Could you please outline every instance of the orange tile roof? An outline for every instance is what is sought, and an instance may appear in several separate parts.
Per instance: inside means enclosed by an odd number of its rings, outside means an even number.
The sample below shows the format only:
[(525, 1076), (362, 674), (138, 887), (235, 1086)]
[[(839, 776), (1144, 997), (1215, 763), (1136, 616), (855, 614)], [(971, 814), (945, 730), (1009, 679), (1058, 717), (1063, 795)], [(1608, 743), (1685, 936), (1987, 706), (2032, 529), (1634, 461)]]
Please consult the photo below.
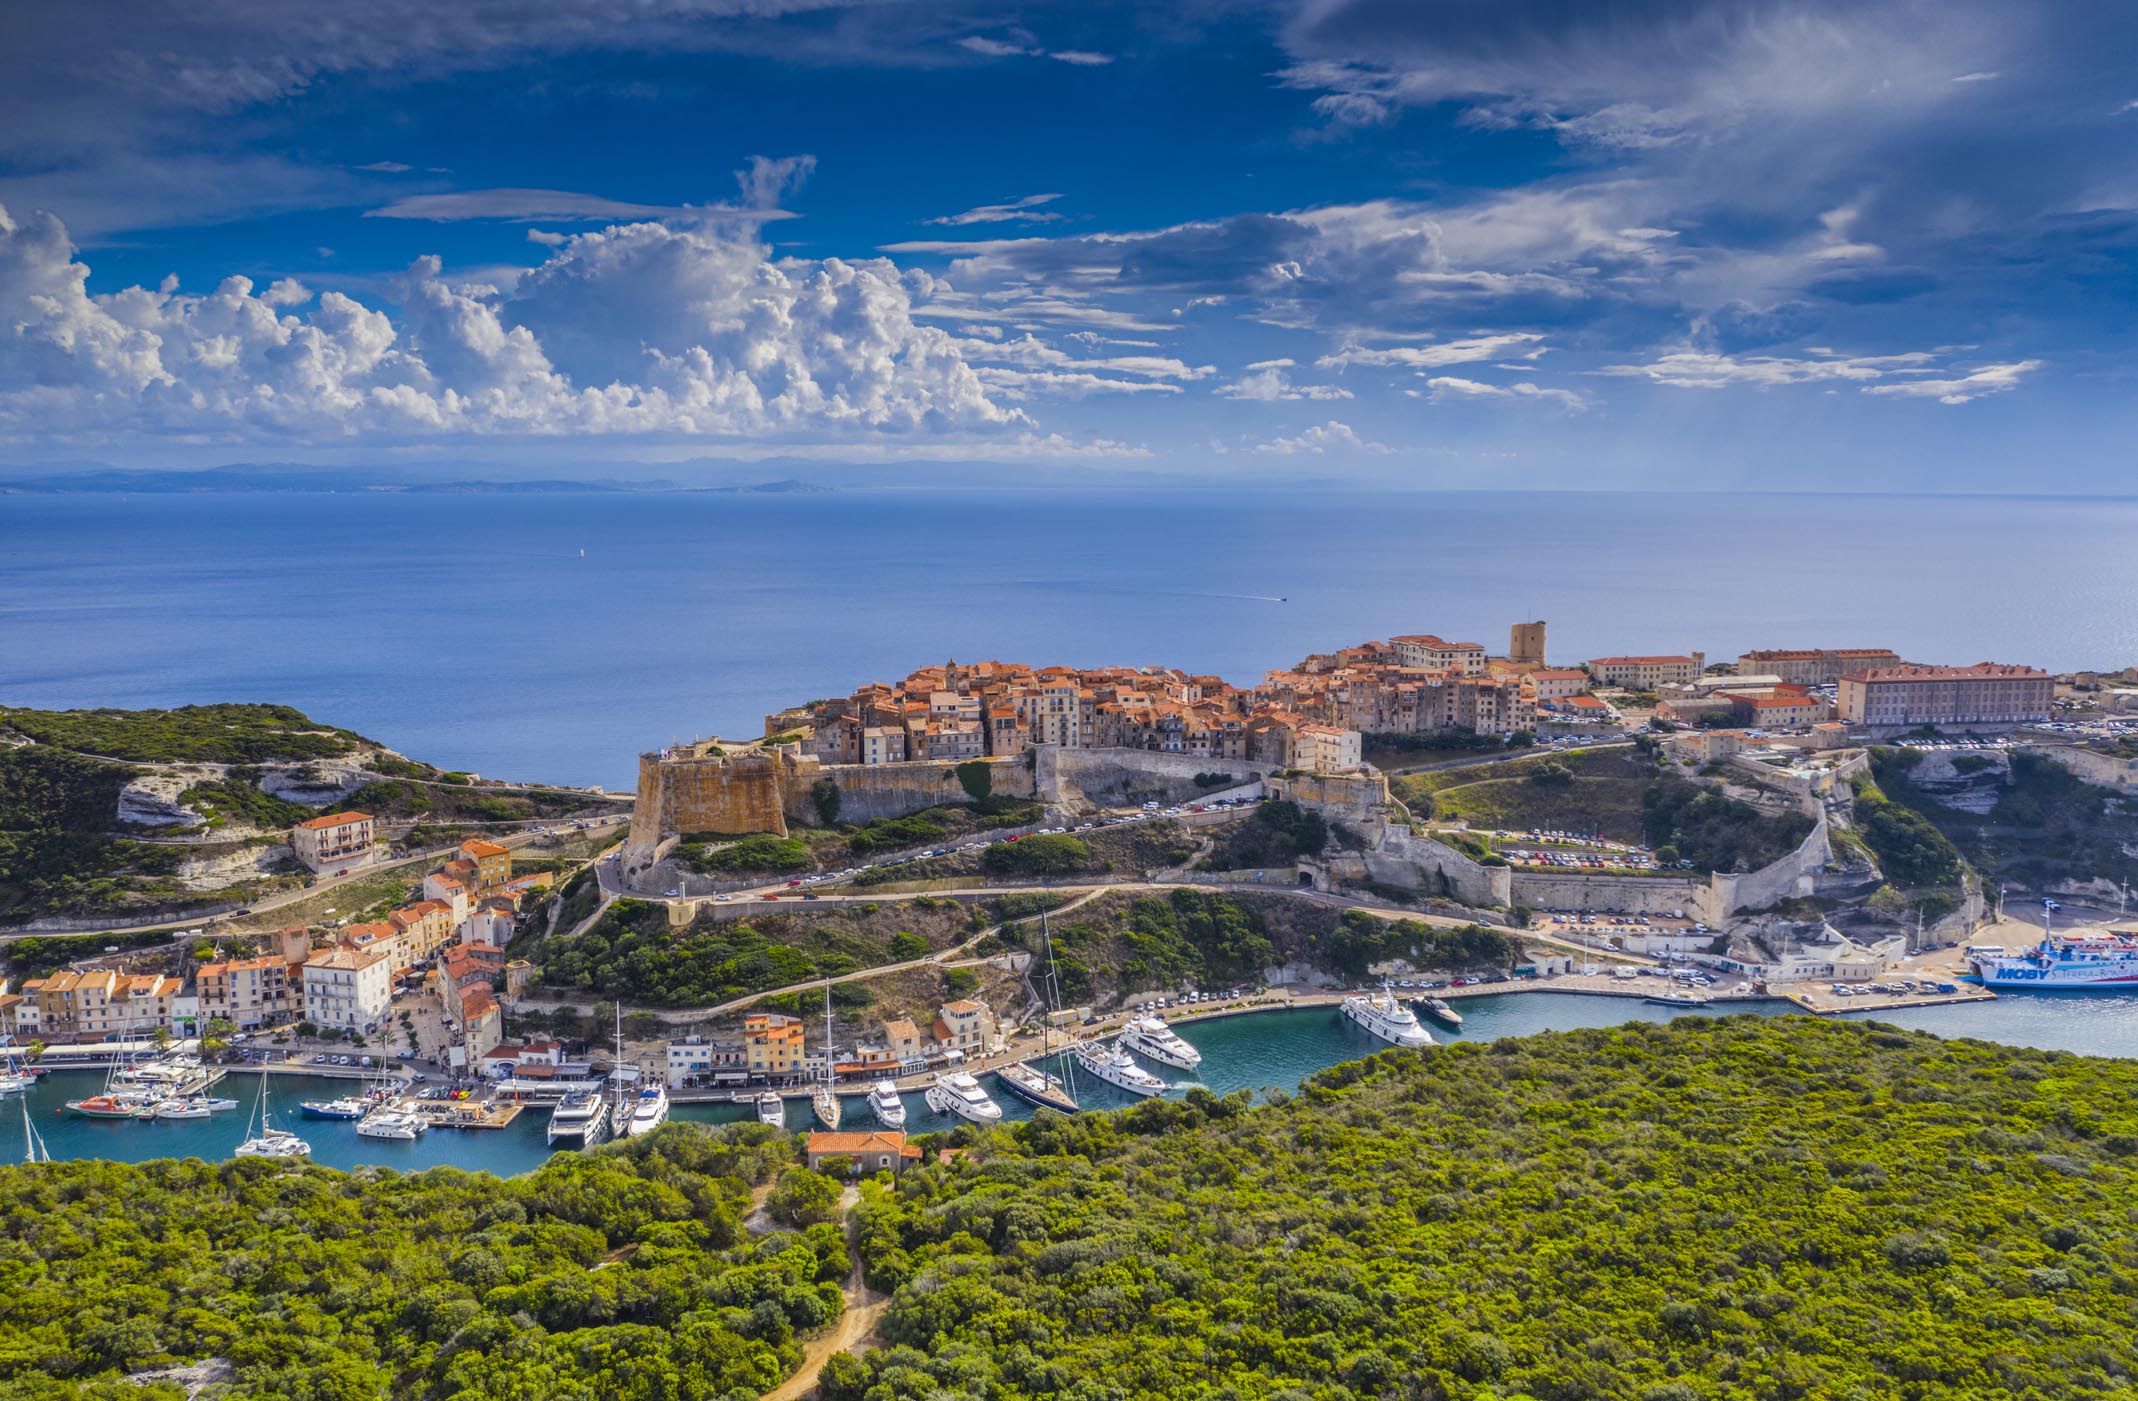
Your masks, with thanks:
[(374, 820), (371, 815), (357, 812), (346, 812), (307, 819), (296, 824), (300, 828), (311, 830), (321, 830), (358, 822), (369, 822)]
[(905, 1133), (893, 1131), (827, 1132), (812, 1132), (807, 1141), (807, 1151), (811, 1154), (854, 1154), (870, 1152), (890, 1152), (905, 1156), (919, 1157), (919, 1149), (908, 1147)]

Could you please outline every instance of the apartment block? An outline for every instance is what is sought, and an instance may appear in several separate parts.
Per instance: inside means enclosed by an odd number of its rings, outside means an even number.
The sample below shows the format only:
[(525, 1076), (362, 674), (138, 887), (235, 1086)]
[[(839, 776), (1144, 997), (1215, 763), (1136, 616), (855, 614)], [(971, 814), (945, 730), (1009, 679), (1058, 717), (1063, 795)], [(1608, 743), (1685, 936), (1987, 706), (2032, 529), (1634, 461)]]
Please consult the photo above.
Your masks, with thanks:
[(1843, 676), (1838, 682), (1839, 716), (1850, 724), (1875, 728), (1932, 726), (2009, 726), (2048, 719), (2055, 685), (2048, 673), (2032, 667), (1984, 662), (1968, 666), (1908, 665), (1870, 669)]
[(316, 873), (331, 869), (337, 872), (369, 864), (375, 849), (375, 819), (369, 814), (351, 812), (311, 818), (297, 824), (291, 831), (290, 844), (299, 861)]

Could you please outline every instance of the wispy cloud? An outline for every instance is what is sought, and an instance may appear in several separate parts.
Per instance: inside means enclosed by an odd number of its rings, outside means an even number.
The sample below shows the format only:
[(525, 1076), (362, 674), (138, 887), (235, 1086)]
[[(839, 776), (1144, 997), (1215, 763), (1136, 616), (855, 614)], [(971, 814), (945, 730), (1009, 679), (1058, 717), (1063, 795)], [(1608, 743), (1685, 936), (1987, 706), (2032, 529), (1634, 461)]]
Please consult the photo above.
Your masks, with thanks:
[(414, 168), (409, 165), (401, 162), (389, 160), (379, 160), (353, 167), (360, 171), (395, 174), (406, 173)]
[(1693, 351), (1670, 352), (1646, 363), (1608, 365), (1597, 372), (1605, 375), (1638, 377), (1678, 388), (1720, 389), (1739, 386), (1763, 389), (1819, 383), (1854, 385), (1867, 394), (1929, 398), (1955, 405), (2018, 387), (2023, 377), (2043, 367), (2040, 359), (1982, 365), (1968, 371), (1949, 364), (1949, 350), (1904, 352), (1890, 355), (1853, 356), (1816, 346), (1805, 356), (1733, 355)]
[(932, 218), (924, 222), (932, 225), (953, 226), (1010, 222), (1039, 223), (1061, 221), (1064, 216), (1055, 212), (1043, 211), (1039, 208), (1062, 198), (1061, 193), (1041, 193), (1002, 203), (977, 206), (957, 214)]
[(1507, 402), (1530, 402), (1554, 404), (1570, 412), (1581, 412), (1590, 406), (1587, 397), (1575, 391), (1546, 387), (1525, 381), (1502, 386), (1460, 377), (1437, 376), (1428, 379), (1427, 385), (1431, 398), (1436, 401), (1450, 398)]
[(1091, 67), (1109, 65), (1115, 60), (1113, 55), (1097, 51), (1072, 49), (1050, 50), (1033, 43), (1008, 41), (982, 35), (969, 35), (955, 41), (958, 47), (984, 57), (998, 58), (1019, 57), (1044, 57), (1075, 66)]

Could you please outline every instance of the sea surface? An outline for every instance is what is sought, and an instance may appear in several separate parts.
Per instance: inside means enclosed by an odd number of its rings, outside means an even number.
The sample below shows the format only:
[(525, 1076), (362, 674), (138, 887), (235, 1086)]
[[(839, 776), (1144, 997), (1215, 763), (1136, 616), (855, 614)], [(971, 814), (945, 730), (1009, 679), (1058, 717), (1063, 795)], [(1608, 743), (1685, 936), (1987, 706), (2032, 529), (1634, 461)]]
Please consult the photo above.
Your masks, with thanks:
[(1218, 481), (1196, 491), (863, 491), (794, 496), (703, 494), (307, 494), (0, 496), (0, 704), (149, 707), (218, 700), (282, 701), (432, 762), (503, 778), (630, 786), (638, 752), (682, 737), (759, 734), (765, 712), (951, 658), (1178, 666), (1244, 683), (1311, 652), (1399, 632), (1430, 631), (1504, 650), (1509, 622), (1546, 618), (1553, 659), (1699, 649), (1718, 659), (1752, 647), (1882, 644), (1927, 661), (2006, 660), (2066, 669), (2138, 662), (2138, 500), (1774, 495), (1445, 493), (1249, 488)]
[[(1182, 1023), (1176, 1030), (1205, 1056), (1199, 1073), (1192, 1075), (1152, 1063), (1149, 1067), (1175, 1085), (1201, 1085), (1220, 1093), (1290, 1089), (1318, 1070), (1386, 1049), (1328, 1007), (1261, 1012)], [(551, 1154), (545, 1142), (546, 1109), (531, 1110), (504, 1130), (433, 1130), (411, 1143), (360, 1138), (352, 1123), (301, 1119), (299, 1102), (348, 1094), (351, 1082), (320, 1077), (269, 1076), (267, 1105), (276, 1125), (296, 1130), (312, 1145), (314, 1161), (341, 1169), (375, 1164), (410, 1171), (444, 1164), (512, 1176), (535, 1168)], [(28, 1117), (54, 1158), (98, 1157), (127, 1161), (172, 1157), (226, 1158), (246, 1135), (246, 1119), (261, 1090), (257, 1076), (228, 1076), (217, 1091), (244, 1106), (206, 1121), (88, 1121), (64, 1113), (65, 1102), (100, 1090), (101, 1072), (67, 1071), (50, 1074), (26, 1096)], [(2102, 1056), (2138, 1057), (2138, 993), (2014, 994), (1986, 1002), (1881, 1012), (1875, 1019), (1937, 1034)], [(1531, 992), (1465, 998), (1457, 1006), (1465, 1021), (1460, 1030), (1430, 1027), (1439, 1041), (1480, 1041), (1539, 1032), (1717, 1014), (1660, 1007), (1622, 997)], [(25, 1106), (10, 1097), (0, 1103), (0, 1161), (19, 1161), (23, 1154)], [(751, 1106), (683, 1105), (672, 1109), (674, 1119), (727, 1123), (755, 1117)], [(1131, 1097), (1079, 1075), (1079, 1100), (1088, 1109), (1119, 1108), (1135, 1102)], [(932, 1113), (915, 1092), (906, 1096), (910, 1134), (950, 1128), (959, 1121)], [(1010, 1119), (1025, 1119), (1033, 1111), (982, 1074), (981, 1079)], [(807, 1101), (790, 1098), (786, 1122), (795, 1132), (811, 1127)], [(845, 1096), (848, 1126), (871, 1123), (862, 1096)], [(1778, 1001), (1720, 1010), (1777, 1016), (1792, 1010)]]

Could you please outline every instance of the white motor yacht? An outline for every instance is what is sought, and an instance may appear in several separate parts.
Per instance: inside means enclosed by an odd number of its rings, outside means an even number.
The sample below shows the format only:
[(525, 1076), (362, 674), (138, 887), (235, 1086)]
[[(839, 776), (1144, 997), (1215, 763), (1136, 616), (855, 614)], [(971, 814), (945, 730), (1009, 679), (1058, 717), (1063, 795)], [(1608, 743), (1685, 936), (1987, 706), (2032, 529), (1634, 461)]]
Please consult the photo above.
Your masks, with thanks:
[(633, 1105), (628, 1123), (621, 1128), (626, 1136), (640, 1136), (652, 1133), (667, 1121), (669, 1110), (669, 1101), (664, 1086), (657, 1083), (642, 1090)]
[(1130, 1019), (1124, 1028), (1120, 1039), (1121, 1045), (1141, 1056), (1175, 1068), (1193, 1072), (1201, 1065), (1202, 1054), (1176, 1034), (1159, 1015), (1147, 1014)]
[(938, 1113), (953, 1114), (976, 1123), (990, 1124), (1000, 1122), (1002, 1110), (985, 1092), (971, 1074), (958, 1071), (938, 1074), (923, 1096), (929, 1108)]
[(1095, 1041), (1082, 1041), (1075, 1046), (1074, 1053), (1078, 1064), (1095, 1077), (1128, 1093), (1140, 1096), (1154, 1096), (1163, 1093), (1169, 1088), (1164, 1081), (1142, 1068), (1129, 1054), (1118, 1047)]
[(894, 1083), (887, 1079), (872, 1084), (868, 1097), (869, 1108), (878, 1122), (891, 1129), (902, 1129), (907, 1120), (907, 1108)]
[(1400, 1047), (1416, 1048), (1434, 1044), (1433, 1039), (1410, 1010), (1386, 990), (1371, 994), (1358, 994), (1346, 998), (1342, 1005), (1342, 1016), (1373, 1036)]
[(418, 1137), (428, 1129), (428, 1122), (414, 1113), (383, 1107), (373, 1111), (357, 1124), (356, 1132), (364, 1137), (410, 1141)]
[(205, 1100), (191, 1098), (173, 1098), (160, 1101), (153, 1110), (153, 1117), (160, 1119), (183, 1120), (205, 1119), (211, 1117), (212, 1109)]
[(785, 1101), (779, 1094), (768, 1090), (756, 1097), (755, 1103), (758, 1122), (772, 1126), (785, 1127)]

